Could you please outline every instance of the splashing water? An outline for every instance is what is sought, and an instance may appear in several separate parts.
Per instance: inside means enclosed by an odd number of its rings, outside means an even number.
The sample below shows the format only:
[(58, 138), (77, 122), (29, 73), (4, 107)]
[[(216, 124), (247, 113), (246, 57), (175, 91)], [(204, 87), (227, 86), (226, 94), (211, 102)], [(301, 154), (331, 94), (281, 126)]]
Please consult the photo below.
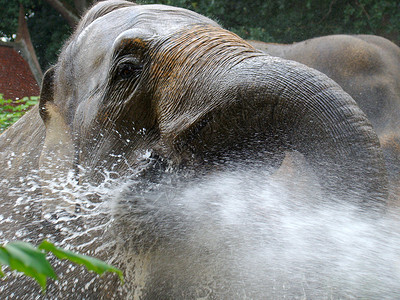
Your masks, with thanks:
[[(37, 298), (62, 299), (69, 296), (99, 299), (105, 298), (126, 299), (138, 298), (149, 299), (295, 299), (395, 299), (400, 297), (400, 214), (394, 207), (383, 217), (370, 216), (356, 207), (328, 199), (313, 182), (314, 178), (303, 170), (298, 172), (280, 171), (272, 177), (260, 167), (252, 168), (245, 165), (230, 171), (220, 171), (201, 177), (187, 177), (166, 172), (158, 181), (144, 181), (137, 177), (114, 179), (106, 173), (103, 183), (97, 186), (78, 185), (72, 179), (56, 189), (63, 191), (64, 200), (79, 204), (80, 212), (61, 214), (55, 219), (50, 215), (41, 215), (42, 198), (31, 193), (39, 189), (37, 173), (20, 179), (21, 189), (10, 188), (8, 197), (15, 199), (12, 205), (1, 204), (0, 227), (3, 241), (16, 238), (35, 242), (46, 237), (62, 246), (103, 259), (123, 269), (127, 283), (122, 287), (112, 275), (100, 278), (87, 274), (80, 267), (57, 265), (60, 282), (50, 284), (46, 296), (42, 296), (33, 282), (19, 277), (1, 283), (0, 295), (14, 299), (32, 299), (34, 294)], [(12, 188), (12, 182), (2, 181)]]

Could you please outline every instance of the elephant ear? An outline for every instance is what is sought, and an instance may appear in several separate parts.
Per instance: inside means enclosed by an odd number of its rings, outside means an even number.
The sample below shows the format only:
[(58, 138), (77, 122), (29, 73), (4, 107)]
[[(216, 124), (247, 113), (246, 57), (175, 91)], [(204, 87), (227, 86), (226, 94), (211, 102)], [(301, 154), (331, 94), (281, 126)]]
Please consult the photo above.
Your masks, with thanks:
[(72, 201), (66, 201), (65, 197), (60, 197), (58, 194), (71, 184), (68, 179), (70, 173), (73, 169), (73, 164), (75, 155), (75, 151), (72, 136), (71, 138), (70, 130), (63, 116), (54, 101), (54, 83), (55, 67), (52, 67), (45, 73), (42, 84), (39, 107), (39, 113), (45, 125), (46, 131), (46, 135), (43, 148), (39, 162), (39, 167), (42, 184), (42, 189), (44, 198), (43, 205), (43, 212), (54, 212), (58, 210), (64, 210), (69, 211), (73, 210), (75, 206)]

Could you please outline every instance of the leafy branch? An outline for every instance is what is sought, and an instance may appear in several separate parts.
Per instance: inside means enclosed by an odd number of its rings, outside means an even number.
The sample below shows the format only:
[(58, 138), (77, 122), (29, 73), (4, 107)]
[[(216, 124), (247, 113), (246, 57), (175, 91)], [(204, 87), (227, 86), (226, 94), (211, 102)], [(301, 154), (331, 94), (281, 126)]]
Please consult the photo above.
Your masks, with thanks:
[(0, 277), (4, 277), (4, 273), (1, 268), (2, 265), (5, 265), (12, 269), (23, 273), (27, 276), (34, 278), (42, 288), (42, 292), (45, 292), (47, 284), (47, 279), (50, 278), (57, 280), (57, 276), (48, 260), (47, 261), (46, 254), (50, 252), (59, 259), (68, 260), (79, 265), (83, 265), (89, 270), (101, 275), (105, 272), (109, 272), (116, 273), (119, 277), (121, 282), (123, 283), (123, 275), (120, 270), (98, 259), (60, 248), (49, 242), (44, 240), (37, 248), (28, 243), (19, 241), (9, 243), (0, 247)]

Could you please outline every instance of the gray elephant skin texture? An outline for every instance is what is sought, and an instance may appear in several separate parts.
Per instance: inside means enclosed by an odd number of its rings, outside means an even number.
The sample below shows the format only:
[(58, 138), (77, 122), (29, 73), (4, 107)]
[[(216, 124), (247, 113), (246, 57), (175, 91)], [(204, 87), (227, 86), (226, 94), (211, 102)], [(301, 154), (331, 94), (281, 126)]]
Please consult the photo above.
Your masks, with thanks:
[[(331, 35), (311, 39), (291, 44), (282, 44), (266, 43), (258, 41), (249, 41), (254, 47), (270, 55), (296, 61), (318, 70), (322, 72), (334, 80), (348, 93), (352, 96), (371, 122), (380, 139), (390, 177), (391, 184), (395, 190), (400, 183), (400, 141), (399, 137), (400, 123), (400, 49), (397, 45), (382, 37), (373, 35)], [(398, 195), (393, 201), (397, 202)]]
[[(81, 251), (115, 263), (125, 271), (127, 281), (123, 287), (108, 277), (97, 279), (79, 269), (58, 268), (67, 284), (52, 284), (45, 297), (60, 297), (74, 291), (74, 297), (92, 299), (124, 298), (171, 299), (189, 299), (201, 294), (193, 286), (205, 278), (197, 278), (198, 273), (221, 279), (222, 292), (230, 277), (211, 268), (226, 265), (210, 250), (199, 251), (207, 244), (200, 245), (196, 258), (188, 255), (193, 246), (183, 239), (189, 229), (180, 227), (180, 217), (167, 217), (153, 207), (154, 220), (150, 222), (144, 215), (130, 210), (141, 205), (154, 194), (154, 189), (166, 182), (176, 188), (188, 178), (195, 180), (243, 165), (264, 168), (271, 174), (279, 168), (287, 152), (299, 153), (316, 176), (322, 192), (332, 201), (349, 203), (359, 208), (360, 212), (382, 210), (388, 197), (386, 168), (378, 138), (370, 122), (356, 103), (339, 85), (322, 73), (297, 62), (267, 55), (208, 18), (187, 10), (163, 5), (138, 5), (123, 1), (102, 1), (88, 11), (62, 49), (57, 63), (45, 73), (41, 91), (40, 104), (0, 136), (0, 162), (3, 172), (1, 209), (4, 219), (0, 224), (5, 241), (22, 236), (34, 242), (49, 236), (61, 244), (72, 244), (77, 233), (90, 227), (87, 234), (75, 239)], [(106, 231), (98, 231), (103, 221), (91, 222), (87, 214), (92, 206), (77, 206), (78, 199), (75, 192), (66, 193), (67, 189), (76, 188), (81, 192), (87, 188), (103, 186), (105, 179), (133, 178), (141, 184), (129, 186), (127, 194), (133, 198), (128, 209), (113, 208), (114, 217), (106, 220), (120, 222), (108, 240), (124, 241), (109, 248), (105, 247)], [(38, 290), (35, 285), (18, 279), (7, 283), (0, 291), (11, 298), (30, 299)], [(91, 200), (94, 206), (102, 202), (102, 195), (93, 193)], [(195, 272), (211, 261), (216, 263), (208, 266), (207, 272)], [(195, 227), (191, 229), (200, 234), (201, 228)], [(173, 239), (180, 233), (179, 243)], [(22, 232), (18, 226), (27, 226)], [(17, 220), (11, 225), (7, 220)]]

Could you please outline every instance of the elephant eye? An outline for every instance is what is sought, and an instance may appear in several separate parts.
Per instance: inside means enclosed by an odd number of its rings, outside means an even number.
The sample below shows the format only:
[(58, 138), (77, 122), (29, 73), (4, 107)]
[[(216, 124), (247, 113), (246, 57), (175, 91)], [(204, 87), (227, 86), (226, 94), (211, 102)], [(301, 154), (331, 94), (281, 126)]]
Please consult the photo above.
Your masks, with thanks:
[(134, 64), (130, 62), (126, 62), (120, 64), (117, 69), (117, 76), (118, 78), (123, 80), (130, 79), (135, 79), (139, 77), (142, 71), (143, 67), (142, 65), (138, 64)]

